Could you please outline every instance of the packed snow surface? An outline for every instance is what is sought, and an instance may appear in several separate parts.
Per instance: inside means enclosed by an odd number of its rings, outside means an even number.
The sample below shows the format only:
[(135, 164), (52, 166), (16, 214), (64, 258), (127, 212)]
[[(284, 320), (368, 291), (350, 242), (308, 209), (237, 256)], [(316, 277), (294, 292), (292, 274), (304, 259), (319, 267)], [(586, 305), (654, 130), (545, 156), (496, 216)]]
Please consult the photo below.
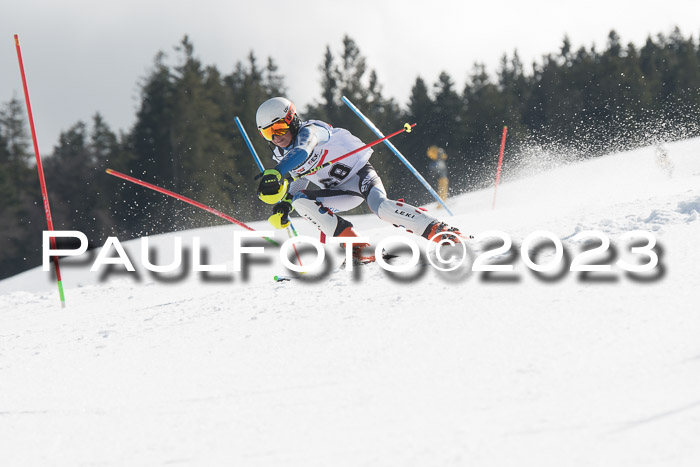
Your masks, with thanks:
[[(190, 257), (193, 237), (200, 236), (206, 264), (226, 265), (228, 272), (196, 273), (184, 267), (174, 273), (152, 274), (140, 265), (140, 241), (123, 243), (138, 272), (128, 274), (121, 268), (89, 272), (96, 255), (62, 260), (67, 307), (61, 310), (53, 273), (35, 269), (0, 282), (0, 464), (4, 466), (49, 465), (135, 465), (376, 466), (523, 465), (700, 466), (700, 139), (668, 144), (671, 166), (658, 164), (652, 147), (571, 164), (502, 184), (493, 210), (493, 188), (449, 199), (454, 218), (430, 204), (431, 213), (471, 234), (499, 229), (512, 238), (514, 253), (490, 261), (509, 261), (516, 270), (486, 274), (469, 271), (469, 265), (444, 274), (422, 261), (414, 270), (392, 277), (376, 264), (321, 275), (317, 280), (272, 281), (274, 274), (285, 273), (271, 244), (267, 255), (254, 256), (246, 274), (232, 272), (234, 225), (151, 237), (159, 265), (172, 260), (174, 237), (180, 236)], [(610, 272), (579, 273), (563, 267), (537, 276), (520, 258), (520, 243), (534, 231), (550, 231), (563, 242), (567, 260), (592, 247), (575, 234), (598, 230), (613, 242), (610, 249), (586, 262), (613, 265)], [(654, 235), (659, 264), (647, 273), (629, 274), (616, 265), (618, 258), (637, 265), (649, 260), (621, 236), (638, 229)], [(374, 243), (392, 234), (408, 235), (370, 215), (350, 218)], [(543, 248), (532, 257), (541, 265), (553, 260), (553, 248)], [(300, 235), (318, 236), (311, 224), (294, 217)], [(486, 241), (472, 245), (476, 256), (492, 247)], [(253, 228), (270, 230), (262, 221)]]

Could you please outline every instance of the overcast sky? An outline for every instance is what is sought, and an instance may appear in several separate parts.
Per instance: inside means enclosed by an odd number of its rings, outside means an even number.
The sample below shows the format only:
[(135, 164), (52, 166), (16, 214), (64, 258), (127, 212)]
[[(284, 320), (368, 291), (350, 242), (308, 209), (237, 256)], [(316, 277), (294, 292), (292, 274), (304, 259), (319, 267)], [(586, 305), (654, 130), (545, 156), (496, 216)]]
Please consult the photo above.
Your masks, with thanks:
[[(370, 68), (376, 70), (385, 93), (405, 105), (417, 75), (432, 85), (441, 71), (447, 71), (461, 90), (474, 62), (483, 62), (493, 72), (502, 54), (517, 49), (526, 66), (544, 54), (557, 51), (566, 33), (576, 49), (580, 46), (604, 48), (608, 32), (615, 28), (624, 43), (633, 42), (641, 47), (649, 34), (669, 33), (677, 24), (685, 36), (700, 34), (700, 1), (677, 0), (661, 1), (613, 1), (609, 0), (563, 1), (397, 1), (357, 0), (336, 2), (316, 1), (119, 0), (112, 2), (76, 0), (24, 0), (3, 2), (0, 20), (0, 102), (6, 103), (14, 94), (23, 99), (13, 35), (19, 34), (41, 151), (45, 154), (52, 153), (60, 132), (80, 120), (87, 121), (99, 110), (113, 130), (128, 130), (134, 122), (138, 104), (139, 82), (148, 72), (159, 49), (169, 54), (187, 33), (204, 65), (214, 65), (225, 75), (253, 49), (261, 61), (270, 55), (277, 62), (289, 89), (288, 96), (301, 108), (320, 96), (320, 65), (327, 44), (337, 53), (346, 34), (355, 39)], [(248, 127), (254, 126), (254, 115), (241, 115)]]

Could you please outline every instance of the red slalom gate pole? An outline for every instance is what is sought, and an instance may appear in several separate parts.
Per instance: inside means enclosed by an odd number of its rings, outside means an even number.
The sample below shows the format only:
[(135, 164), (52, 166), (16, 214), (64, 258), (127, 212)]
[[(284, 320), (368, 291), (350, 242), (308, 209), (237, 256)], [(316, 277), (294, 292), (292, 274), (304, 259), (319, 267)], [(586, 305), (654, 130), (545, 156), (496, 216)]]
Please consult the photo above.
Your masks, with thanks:
[(495, 183), (494, 198), (493, 197), (492, 209), (495, 209), (497, 190), (499, 184), (502, 167), (502, 164), (505, 144), (507, 131), (507, 126), (504, 126), (502, 136), (498, 164)]
[[(240, 226), (250, 231), (256, 231), (244, 223), (228, 215), (208, 206), (191, 199), (168, 190), (119, 172), (110, 169), (106, 169), (106, 173), (145, 187), (180, 200), (204, 210), (235, 224)], [(262, 237), (266, 240), (274, 245), (279, 246), (279, 244), (273, 240), (267, 237)]]
[[(370, 147), (374, 146), (386, 140), (403, 132), (409, 133), (416, 124), (405, 123), (403, 128), (372, 142), (360, 147), (323, 164), (298, 178), (303, 178), (339, 161)], [(322, 232), (320, 232), (320, 242), (324, 245), (326, 242), (326, 235)]]
[[(48, 195), (44, 176), (43, 167), (38, 147), (38, 144), (29, 95), (28, 88), (18, 36), (16, 33), (14, 37), (23, 87), (28, 116), (36, 159), (38, 173), (42, 194), (44, 209), (49, 232), (54, 230), (53, 225)], [(65, 308), (65, 299), (60, 271), (59, 264), (57, 256), (52, 256), (55, 268), (61, 306)], [(50, 244), (52, 249), (56, 250), (56, 241), (54, 237), (50, 237)]]
[(412, 129), (416, 124), (405, 123), (403, 128), (381, 138), (342, 155), (315, 168), (298, 178), (303, 178), (339, 161), (357, 153), (363, 150), (376, 145), (386, 140), (403, 132), (410, 133)]

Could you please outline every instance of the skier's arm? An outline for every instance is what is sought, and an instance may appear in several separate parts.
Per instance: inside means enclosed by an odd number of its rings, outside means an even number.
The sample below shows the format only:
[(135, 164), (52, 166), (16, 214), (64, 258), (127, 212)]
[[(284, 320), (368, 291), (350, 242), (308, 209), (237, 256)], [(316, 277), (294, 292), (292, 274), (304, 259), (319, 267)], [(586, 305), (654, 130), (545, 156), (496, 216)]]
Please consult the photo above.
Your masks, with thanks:
[(301, 128), (296, 138), (295, 146), (275, 168), (284, 177), (289, 171), (298, 167), (304, 163), (317, 145), (327, 142), (330, 138), (330, 134), (328, 130), (317, 125), (311, 124)]
[(309, 182), (308, 178), (302, 178), (300, 179), (295, 180), (289, 185), (288, 192), (291, 195), (293, 195), (300, 191), (304, 190), (308, 186)]

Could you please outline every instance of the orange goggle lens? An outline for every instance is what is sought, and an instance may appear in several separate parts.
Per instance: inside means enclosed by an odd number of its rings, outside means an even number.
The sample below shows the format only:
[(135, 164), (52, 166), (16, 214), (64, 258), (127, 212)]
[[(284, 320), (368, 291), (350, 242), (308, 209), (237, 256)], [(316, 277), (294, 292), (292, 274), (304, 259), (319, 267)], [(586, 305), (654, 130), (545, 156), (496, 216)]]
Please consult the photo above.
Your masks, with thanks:
[(273, 135), (281, 136), (286, 134), (289, 129), (289, 125), (285, 122), (283, 120), (279, 120), (266, 127), (259, 130), (260, 134), (268, 141), (272, 141)]

